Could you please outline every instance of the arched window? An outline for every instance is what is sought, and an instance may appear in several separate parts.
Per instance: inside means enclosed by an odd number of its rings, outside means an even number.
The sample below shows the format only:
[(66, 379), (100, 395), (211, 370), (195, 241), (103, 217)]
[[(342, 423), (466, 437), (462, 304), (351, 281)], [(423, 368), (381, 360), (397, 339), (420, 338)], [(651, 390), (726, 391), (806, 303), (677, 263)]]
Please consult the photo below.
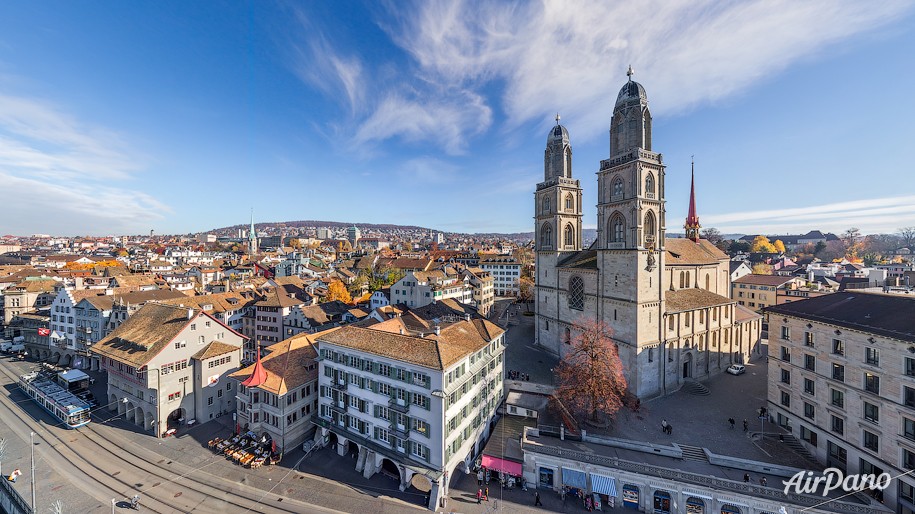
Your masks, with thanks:
[(568, 211), (572, 211), (574, 208), (574, 199), (572, 194), (568, 193), (565, 198), (565, 209)]
[(565, 246), (574, 246), (574, 230), (571, 225), (567, 225), (564, 231), (564, 242)]
[(552, 248), (552, 230), (551, 226), (547, 223), (542, 226), (541, 231), (540, 244), (541, 248)]
[(571, 161), (572, 159), (571, 151), (568, 147), (565, 152), (565, 176), (571, 179), (572, 175), (572, 165)]
[(692, 287), (692, 283), (690, 279), (690, 273), (688, 270), (686, 273), (686, 287)]
[(645, 214), (644, 226), (645, 242), (645, 246), (649, 246), (655, 242), (655, 237), (656, 225), (654, 216), (653, 212), (649, 211)]
[(618, 213), (614, 213), (610, 220), (608, 233), (610, 242), (613, 243), (625, 241), (625, 228), (624, 219), (622, 215)]
[(571, 332), (569, 327), (564, 328), (564, 341), (567, 345), (571, 343)]
[(654, 195), (655, 191), (655, 186), (653, 174), (649, 173), (646, 177), (645, 182), (645, 193), (649, 195)]
[(545, 197), (543, 200), (542, 211), (543, 209), (543, 214), (549, 214), (551, 210), (551, 202), (549, 197)]
[(611, 193), (613, 197), (618, 197), (623, 195), (623, 182), (621, 178), (616, 178), (612, 184), (612, 188)]
[(668, 329), (670, 330), (674, 330), (674, 317), (672, 314), (668, 319), (668, 325), (669, 325)]
[(578, 276), (574, 276), (569, 280), (568, 299), (568, 305), (570, 309), (579, 310), (583, 310), (584, 304), (584, 286), (582, 278)]
[(706, 274), (705, 279), (705, 289), (710, 291), (710, 278), (709, 274)]
[(679, 281), (679, 285), (680, 289), (686, 288), (685, 287), (685, 272), (681, 271), (680, 270)]

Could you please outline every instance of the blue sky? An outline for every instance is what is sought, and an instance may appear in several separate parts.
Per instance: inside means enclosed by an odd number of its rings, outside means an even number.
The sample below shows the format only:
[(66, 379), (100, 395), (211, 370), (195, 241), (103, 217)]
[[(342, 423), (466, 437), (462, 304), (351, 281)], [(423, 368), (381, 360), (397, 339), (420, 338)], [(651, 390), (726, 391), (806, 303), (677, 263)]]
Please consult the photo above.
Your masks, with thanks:
[(839, 231), (854, 225), (867, 232), (890, 232), (915, 223), (915, 180), (909, 151), (915, 139), (914, 5), (910, 2), (807, 1), (709, 2), (287, 2), (6, 2), (0, 5), (0, 234), (59, 234), (186, 233), (246, 222), (253, 206), (258, 222), (310, 219), (420, 225), (453, 232), (532, 231), (533, 189), (543, 176), (543, 149), (557, 111), (572, 135), (574, 174), (585, 188), (585, 227), (595, 225), (596, 169), (608, 152), (608, 128), (613, 104), (629, 63), (647, 90), (654, 119), (653, 145), (667, 163), (668, 231), (678, 231), (686, 212), (690, 155), (695, 155), (698, 205), (701, 223), (728, 232), (786, 233), (816, 229)]

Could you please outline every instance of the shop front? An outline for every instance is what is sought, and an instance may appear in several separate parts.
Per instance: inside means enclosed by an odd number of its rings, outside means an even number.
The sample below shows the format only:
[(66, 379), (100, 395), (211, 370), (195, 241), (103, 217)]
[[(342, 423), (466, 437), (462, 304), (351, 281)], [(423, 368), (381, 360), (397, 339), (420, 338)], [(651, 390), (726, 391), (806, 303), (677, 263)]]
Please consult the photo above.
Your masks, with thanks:
[(590, 473), (591, 483), (591, 489), (594, 503), (594, 507), (598, 510), (604, 510), (604, 507), (612, 509), (615, 508), (617, 501), (617, 495), (616, 482), (614, 478), (594, 473)]
[(694, 497), (688, 497), (686, 501), (686, 514), (705, 514), (705, 502), (701, 499)]
[(562, 468), (562, 476), (563, 492), (566, 496), (570, 495), (575, 498), (583, 499), (587, 492), (586, 476), (584, 472), (567, 468)]
[(660, 490), (654, 492), (653, 501), (654, 514), (671, 514), (671, 496), (669, 492)]
[(741, 508), (735, 505), (731, 504), (722, 504), (721, 509), (721, 514), (743, 514)]
[(625, 484), (622, 489), (623, 507), (639, 510), (640, 492), (639, 487), (629, 484)]

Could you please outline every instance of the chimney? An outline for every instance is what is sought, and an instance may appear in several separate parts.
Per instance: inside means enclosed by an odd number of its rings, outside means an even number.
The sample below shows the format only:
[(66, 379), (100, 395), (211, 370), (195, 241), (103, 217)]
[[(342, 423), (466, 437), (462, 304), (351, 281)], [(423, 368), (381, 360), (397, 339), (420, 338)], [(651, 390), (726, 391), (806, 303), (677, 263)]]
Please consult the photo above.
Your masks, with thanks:
[(194, 311), (192, 308), (188, 308), (187, 311), (187, 319), (192, 319), (194, 315)]
[(434, 332), (436, 336), (439, 336), (441, 331), (441, 330), (439, 325), (435, 325), (437, 326), (434, 326)]
[(464, 317), (465, 321), (470, 321), (471, 319), (471, 314), (469, 313), (465, 313)]
[(403, 327), (400, 327), (399, 331), (400, 335), (403, 335), (404, 333)]

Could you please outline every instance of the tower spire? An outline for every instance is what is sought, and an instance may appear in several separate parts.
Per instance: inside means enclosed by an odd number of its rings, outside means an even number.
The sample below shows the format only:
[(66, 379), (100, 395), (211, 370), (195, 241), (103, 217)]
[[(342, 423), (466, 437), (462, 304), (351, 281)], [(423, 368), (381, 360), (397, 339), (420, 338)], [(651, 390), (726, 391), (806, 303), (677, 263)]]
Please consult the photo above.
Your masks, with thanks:
[(686, 218), (684, 227), (687, 238), (697, 242), (699, 241), (699, 229), (701, 228), (696, 210), (695, 193), (694, 164), (694, 157), (691, 160), (691, 187), (688, 213)]
[(631, 82), (632, 80), (631, 78), (634, 73), (632, 68), (631, 63), (628, 67), (627, 73), (626, 73), (628, 77), (628, 81)]
[(249, 252), (252, 257), (257, 254), (257, 237), (256, 235), (253, 217), (253, 206), (251, 209), (251, 219), (248, 234)]

